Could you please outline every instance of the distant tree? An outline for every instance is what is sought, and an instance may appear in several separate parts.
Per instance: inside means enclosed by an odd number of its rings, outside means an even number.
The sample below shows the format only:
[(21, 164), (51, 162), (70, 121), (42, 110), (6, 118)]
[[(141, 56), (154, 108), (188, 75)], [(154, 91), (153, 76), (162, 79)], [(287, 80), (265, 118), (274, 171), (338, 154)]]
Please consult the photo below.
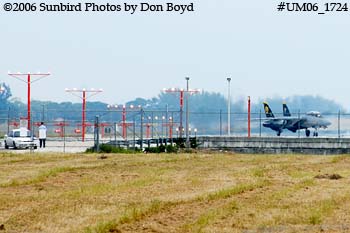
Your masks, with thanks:
[[(293, 96), (285, 98), (279, 97), (268, 98), (267, 101), (274, 112), (278, 114), (282, 114), (282, 102), (286, 102), (292, 114), (297, 114), (300, 110), (300, 113), (305, 113), (309, 111), (318, 111), (324, 114), (336, 114), (339, 110), (345, 113), (345, 109), (339, 104), (332, 100), (327, 99), (323, 97), (319, 96), (303, 95), (305, 96)], [(253, 111), (257, 111), (262, 110), (263, 112), (263, 106), (262, 104), (263, 100), (259, 100), (258, 103), (253, 104)]]
[(9, 99), (12, 95), (10, 87), (7, 84), (4, 83), (0, 84), (2, 89), (2, 91), (0, 93), (0, 110), (4, 110), (9, 108), (8, 107), (9, 102), (8, 104)]

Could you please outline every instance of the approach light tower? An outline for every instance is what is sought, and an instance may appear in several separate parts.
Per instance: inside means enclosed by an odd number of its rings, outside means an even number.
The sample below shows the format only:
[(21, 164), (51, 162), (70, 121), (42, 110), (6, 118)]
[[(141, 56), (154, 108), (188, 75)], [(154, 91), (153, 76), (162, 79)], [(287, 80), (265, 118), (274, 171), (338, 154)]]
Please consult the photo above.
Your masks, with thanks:
[(118, 110), (122, 110), (122, 122), (118, 125), (121, 126), (122, 126), (122, 137), (125, 139), (127, 139), (127, 127), (132, 125), (132, 123), (128, 123), (126, 122), (126, 118), (127, 110), (132, 110), (141, 109), (141, 105), (136, 106), (132, 105), (128, 106), (124, 105), (107, 105), (107, 108), (111, 110), (113, 109)]
[(50, 73), (39, 73), (41, 72), (33, 73), (29, 73), (31, 72), (26, 73), (22, 73), (18, 72), (19, 73), (14, 73), (8, 72), (8, 75), (13, 77), (27, 84), (27, 127), (30, 131), (31, 125), (31, 84), (37, 81), (50, 75)]
[[(84, 88), (82, 89), (73, 88), (73, 89), (66, 88), (65, 91), (73, 95), (78, 97), (78, 98), (82, 99), (83, 103), (82, 104), (82, 140), (84, 143), (85, 139), (85, 127), (87, 126), (86, 123), (86, 100), (91, 97), (100, 93), (104, 91), (101, 89), (96, 89), (92, 88), (88, 90)], [(78, 95), (78, 93), (82, 93), (82, 96)]]
[(184, 95), (184, 89), (176, 88), (165, 88), (164, 87), (163, 92), (170, 93), (180, 93), (180, 124), (178, 129), (179, 133), (179, 138), (182, 138), (183, 126), (183, 109), (184, 101), (183, 103)]
[[(164, 88), (163, 91), (167, 93), (180, 93), (180, 124), (178, 130), (179, 134), (179, 138), (182, 138), (184, 129), (183, 124), (183, 112), (184, 100), (184, 96), (185, 92), (188, 96), (189, 95), (198, 93), (202, 90), (198, 89), (188, 89), (188, 88), (186, 90), (178, 88)], [(186, 78), (187, 83), (187, 87), (188, 87), (188, 81), (189, 79)]]

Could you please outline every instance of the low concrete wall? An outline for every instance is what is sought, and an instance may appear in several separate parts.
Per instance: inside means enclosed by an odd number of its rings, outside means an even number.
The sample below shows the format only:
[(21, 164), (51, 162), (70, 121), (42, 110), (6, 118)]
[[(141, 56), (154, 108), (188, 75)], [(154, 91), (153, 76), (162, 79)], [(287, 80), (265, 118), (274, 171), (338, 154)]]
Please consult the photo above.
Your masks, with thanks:
[(243, 153), (294, 153), (317, 154), (350, 154), (350, 139), (348, 138), (344, 139), (340, 138), (298, 138), (276, 137), (254, 137), (250, 138), (244, 137), (227, 137), (207, 136), (205, 137), (198, 137), (197, 140), (200, 149), (227, 150)]

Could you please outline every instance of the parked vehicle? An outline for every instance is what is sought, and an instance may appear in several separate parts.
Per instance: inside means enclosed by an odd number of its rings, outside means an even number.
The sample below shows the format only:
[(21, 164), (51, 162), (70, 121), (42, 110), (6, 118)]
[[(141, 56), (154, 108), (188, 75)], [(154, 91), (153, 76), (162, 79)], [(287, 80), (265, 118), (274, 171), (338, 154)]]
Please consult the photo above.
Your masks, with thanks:
[(4, 144), (5, 145), (5, 149), (9, 149), (9, 147), (13, 147), (14, 149), (21, 148), (27, 149), (28, 148), (32, 148), (37, 149), (39, 145), (39, 140), (31, 135), (31, 131), (25, 128), (22, 128), (18, 129), (14, 129), (10, 131), (8, 135), (5, 135)]

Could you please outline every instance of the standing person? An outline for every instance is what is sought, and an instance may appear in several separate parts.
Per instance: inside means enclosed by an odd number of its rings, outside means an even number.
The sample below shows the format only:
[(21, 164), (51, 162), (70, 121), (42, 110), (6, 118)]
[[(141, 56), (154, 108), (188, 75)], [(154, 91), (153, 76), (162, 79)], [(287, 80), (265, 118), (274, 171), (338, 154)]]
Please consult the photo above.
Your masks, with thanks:
[(45, 148), (46, 137), (46, 133), (47, 129), (45, 125), (44, 126), (44, 122), (41, 122), (41, 125), (39, 127), (39, 134), (40, 148), (43, 148), (41, 147)]

